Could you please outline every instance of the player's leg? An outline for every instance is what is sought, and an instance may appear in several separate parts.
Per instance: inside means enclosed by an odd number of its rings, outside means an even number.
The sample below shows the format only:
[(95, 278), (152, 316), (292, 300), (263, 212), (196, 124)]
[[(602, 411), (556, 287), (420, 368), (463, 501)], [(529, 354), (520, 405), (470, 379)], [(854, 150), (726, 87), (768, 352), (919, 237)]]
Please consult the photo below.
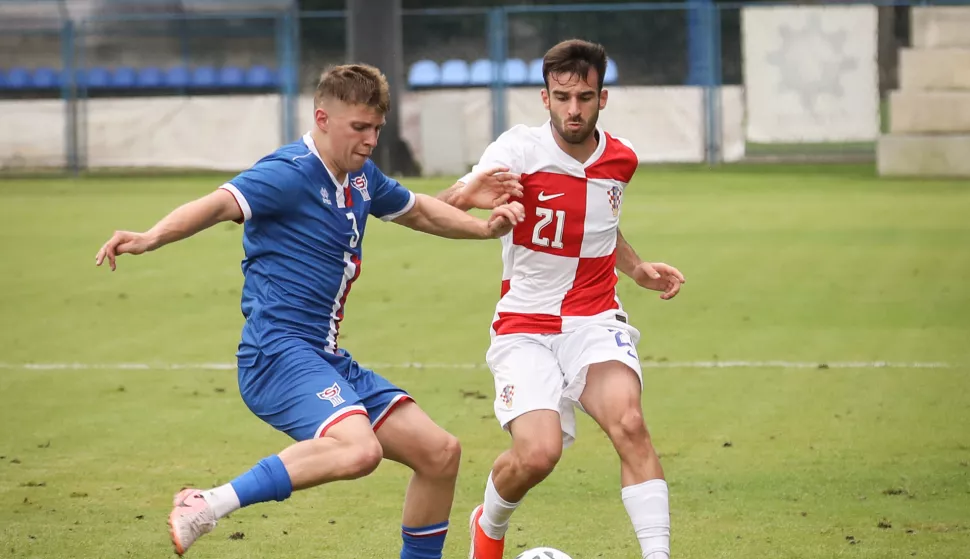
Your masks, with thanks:
[(511, 420), (508, 426), (512, 439), (512, 445), (495, 460), (487, 483), (482, 524), (490, 536), (497, 539), (503, 536), (508, 526), (508, 518), (529, 491), (551, 474), (561, 457), (563, 449), (562, 423), (560, 413), (551, 409), (535, 409)]
[(495, 411), (501, 425), (511, 433), (512, 447), (497, 458), (487, 481), (483, 504), (472, 513), (471, 523), (472, 539), (471, 559), (501, 559), (504, 548), (504, 538), (511, 516), (531, 488), (536, 486), (550, 474), (560, 459), (563, 448), (564, 433), (573, 429), (561, 415), (562, 372), (552, 352), (539, 336), (511, 335), (496, 338), (489, 350), (487, 359), (494, 376), (496, 389)]
[(569, 349), (564, 346), (563, 353), (576, 352), (577, 357), (565, 357), (569, 366), (578, 368), (577, 375), (569, 381), (581, 390), (579, 401), (585, 411), (592, 417), (608, 436), (617, 452), (621, 463), (621, 497), (635, 530), (644, 559), (668, 559), (670, 554), (670, 527), (668, 489), (658, 455), (655, 450), (643, 416), (641, 399), (642, 389), (642, 374), (635, 348), (635, 339), (640, 335), (634, 328), (624, 326), (613, 328), (593, 326), (577, 332), (567, 342)]
[(402, 517), (402, 542), (401, 559), (440, 559), (448, 529), (448, 519), (452, 506), (460, 459), (460, 445), (456, 438), (434, 423), (406, 392), (380, 375), (353, 362), (346, 375), (368, 410), (376, 436), (382, 447), (385, 457), (408, 466), (413, 472), (406, 494)]
[(334, 369), (307, 347), (291, 350), (272, 357), (262, 355), (254, 370), (240, 370), (240, 389), (246, 403), (259, 417), (298, 441), (278, 454), (268, 456), (229, 483), (207, 490), (185, 489), (177, 494), (169, 522), (173, 544), (180, 555), (200, 536), (212, 530), (219, 519), (240, 508), (262, 502), (286, 500), (294, 491), (337, 480), (361, 477), (374, 471), (383, 456), (380, 444), (374, 435), (364, 407), (351, 387)]
[(433, 422), (427, 414), (412, 400), (405, 398), (379, 424), (375, 423), (375, 431), (384, 451), (384, 456), (411, 468), (413, 472), (406, 492), (402, 516), (402, 542), (401, 559), (440, 559), (449, 525), (449, 518), (453, 503), (461, 452), (458, 439)]

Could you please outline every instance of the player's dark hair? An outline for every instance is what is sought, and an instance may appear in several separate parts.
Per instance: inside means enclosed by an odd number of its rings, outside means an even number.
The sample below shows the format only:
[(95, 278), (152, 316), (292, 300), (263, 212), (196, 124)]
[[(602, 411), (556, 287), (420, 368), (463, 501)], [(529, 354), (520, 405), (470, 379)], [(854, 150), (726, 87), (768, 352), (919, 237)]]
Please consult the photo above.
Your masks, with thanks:
[(364, 64), (348, 64), (333, 67), (324, 72), (317, 87), (314, 98), (315, 106), (320, 106), (323, 100), (328, 98), (338, 100), (350, 104), (364, 105), (375, 108), (382, 113), (387, 113), (390, 109), (390, 97), (388, 85), (386, 78), (377, 68)]
[(543, 59), (543, 76), (546, 88), (549, 89), (549, 78), (551, 74), (576, 74), (588, 83), (589, 69), (596, 69), (598, 74), (596, 87), (598, 91), (602, 89), (607, 62), (606, 50), (602, 45), (579, 39), (571, 39), (559, 43), (548, 50)]

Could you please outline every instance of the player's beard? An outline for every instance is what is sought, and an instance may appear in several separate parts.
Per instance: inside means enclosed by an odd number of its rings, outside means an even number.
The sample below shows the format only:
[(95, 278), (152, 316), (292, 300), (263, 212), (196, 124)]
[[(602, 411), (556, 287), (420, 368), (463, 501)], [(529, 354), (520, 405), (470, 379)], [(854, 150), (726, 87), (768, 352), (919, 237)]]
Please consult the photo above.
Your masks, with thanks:
[(585, 122), (585, 125), (576, 130), (570, 130), (566, 128), (567, 124), (571, 122), (584, 122), (580, 119), (575, 119), (564, 121), (552, 118), (554, 125), (559, 135), (569, 144), (580, 144), (586, 141), (588, 137), (592, 134), (595, 129), (598, 118), (598, 110)]

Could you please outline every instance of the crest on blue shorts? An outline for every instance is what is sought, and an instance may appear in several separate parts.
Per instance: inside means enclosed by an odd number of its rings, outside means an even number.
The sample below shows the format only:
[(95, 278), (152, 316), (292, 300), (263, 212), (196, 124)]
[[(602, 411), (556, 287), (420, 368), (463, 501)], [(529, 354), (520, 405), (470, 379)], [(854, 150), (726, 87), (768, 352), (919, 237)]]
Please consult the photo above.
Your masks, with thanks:
[(321, 392), (317, 393), (317, 395), (320, 399), (328, 401), (335, 407), (345, 402), (340, 393), (341, 389), (337, 383), (334, 383), (331, 387), (327, 388)]

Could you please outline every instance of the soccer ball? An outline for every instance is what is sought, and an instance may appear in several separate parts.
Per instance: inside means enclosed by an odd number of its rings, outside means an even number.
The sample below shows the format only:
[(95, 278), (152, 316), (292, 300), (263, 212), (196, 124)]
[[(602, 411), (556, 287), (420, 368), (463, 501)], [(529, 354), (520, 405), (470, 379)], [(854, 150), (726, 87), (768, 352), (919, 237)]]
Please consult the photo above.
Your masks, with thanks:
[(523, 552), (516, 557), (516, 559), (572, 559), (567, 554), (559, 550), (547, 547), (538, 547)]

